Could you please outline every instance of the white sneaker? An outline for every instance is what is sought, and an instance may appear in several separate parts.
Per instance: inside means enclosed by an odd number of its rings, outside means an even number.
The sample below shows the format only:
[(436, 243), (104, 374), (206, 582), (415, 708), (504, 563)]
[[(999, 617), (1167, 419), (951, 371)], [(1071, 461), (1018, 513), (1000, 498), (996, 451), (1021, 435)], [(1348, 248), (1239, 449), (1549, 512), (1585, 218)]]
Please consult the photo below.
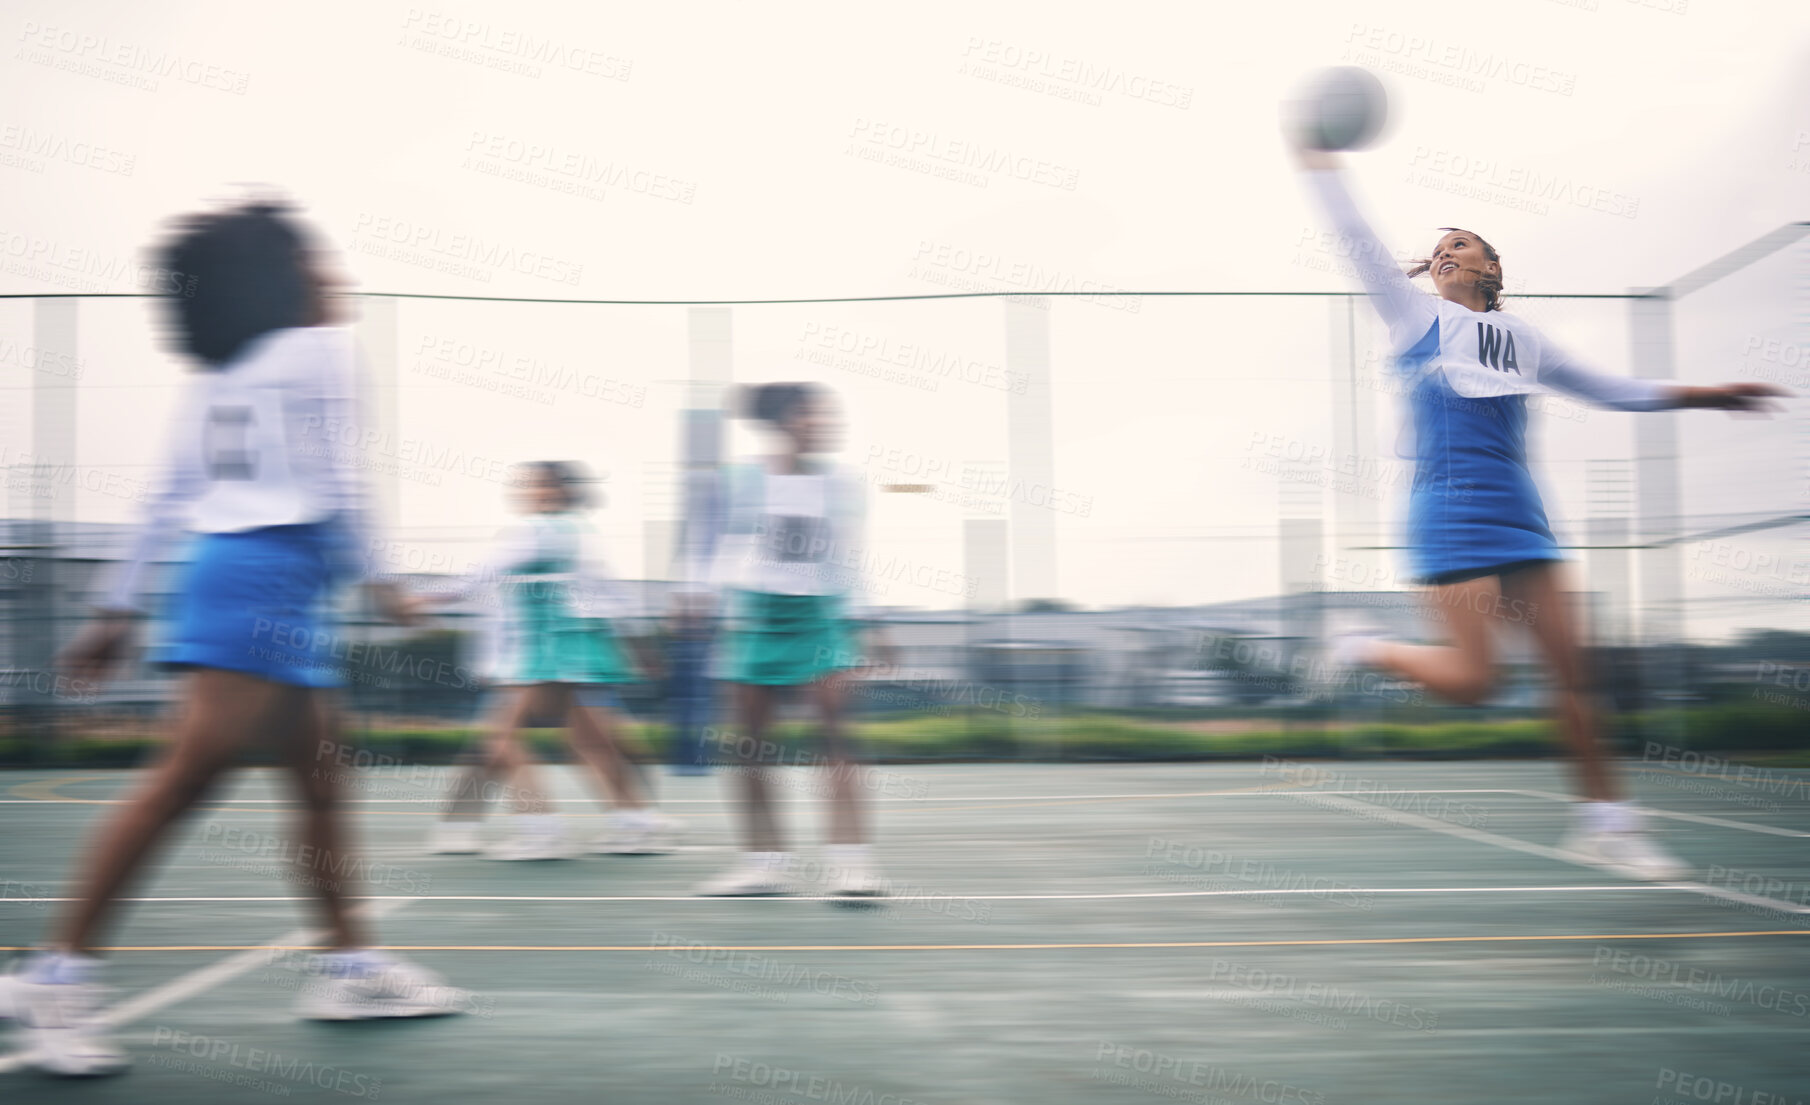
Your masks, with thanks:
[(887, 883), (867, 864), (844, 868), (834, 869), (828, 875), (826, 891), (831, 898), (863, 900), (878, 899), (890, 895)]
[(317, 967), (297, 1004), (297, 1014), (309, 1020), (338, 1021), (454, 1015), (472, 1011), (472, 993), (449, 985), (441, 975), (399, 958), (384, 956), (377, 968), (353, 975), (335, 976)]
[(485, 853), (488, 859), (506, 861), (540, 861), (575, 859), (576, 851), (562, 827), (555, 827), (543, 829), (526, 829), (518, 826), (509, 837), (490, 846)]
[(1313, 700), (1335, 698), (1345, 691), (1358, 675), (1372, 669), (1376, 647), (1387, 640), (1386, 632), (1377, 628), (1365, 626), (1346, 629), (1333, 633), (1320, 647), (1309, 650), (1307, 693)]
[(609, 828), (592, 841), (590, 852), (598, 854), (642, 855), (665, 854), (672, 851), (675, 839), (683, 831), (683, 823), (654, 810), (624, 811), (611, 817)]
[(1351, 628), (1335, 633), (1328, 641), (1324, 656), (1328, 665), (1343, 672), (1348, 672), (1374, 666), (1376, 647), (1387, 640), (1387, 631), (1376, 627), (1363, 626)]
[(778, 896), (796, 893), (797, 887), (784, 870), (791, 857), (786, 853), (768, 853), (763, 855), (782, 857), (778, 859), (759, 859), (755, 853), (744, 853), (743, 859), (728, 871), (697, 885), (693, 892), (699, 896)]
[(49, 1073), (73, 1077), (96, 1077), (123, 1072), (131, 1063), (125, 1053), (110, 1037), (102, 1015), (108, 990), (92, 983), (39, 983), (27, 981), (16, 967), (13, 973), (0, 977), (0, 1017), (18, 1020), (24, 1045), (16, 1054), (26, 1064)]
[(1677, 881), (1685, 878), (1692, 872), (1689, 866), (1666, 850), (1643, 831), (1590, 831), (1575, 829), (1563, 839), (1558, 847), (1594, 865), (1606, 868), (1630, 878), (1646, 881)]
[(449, 820), (437, 821), (430, 834), (427, 851), (431, 854), (479, 854), (482, 850), (482, 822), (477, 820)]

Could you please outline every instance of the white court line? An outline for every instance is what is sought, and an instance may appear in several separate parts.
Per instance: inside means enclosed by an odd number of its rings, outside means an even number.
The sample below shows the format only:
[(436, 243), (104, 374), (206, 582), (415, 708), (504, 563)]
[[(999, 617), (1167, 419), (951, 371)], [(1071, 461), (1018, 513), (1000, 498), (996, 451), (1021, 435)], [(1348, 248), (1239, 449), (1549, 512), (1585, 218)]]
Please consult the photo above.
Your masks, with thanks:
[[(1810, 832), (1798, 831), (1760, 824), (1727, 819), (1706, 815), (1667, 810), (1639, 803), (1638, 809), (1647, 815), (1791, 838), (1810, 838)], [(1566, 803), (1576, 801), (1569, 795), (1533, 790), (1520, 790), (1515, 793)]]
[[(1341, 806), (1367, 817), (1373, 817), (1403, 825), (1422, 828), (1586, 868), (1599, 869), (1596, 865), (1565, 851), (1373, 804), (1320, 794), (1329, 798), (1332, 805)], [(1810, 907), (1724, 889), (1690, 881), (1677, 881), (1653, 885), (1686, 890), (1706, 896), (1762, 906), (1770, 911), (1810, 916)], [(1313, 792), (1290, 793), (1292, 797), (1306, 797)]]
[[(1340, 887), (1335, 889), (1297, 888), (1002, 895), (961, 895), (961, 900), (978, 901), (1131, 899), (1213, 897), (1257, 897), (1270, 895), (1477, 894), (1626, 892), (1672, 891), (1695, 888), (1693, 884), (1632, 883), (1605, 885), (1580, 885), (1380, 888)], [(445, 895), (441, 896), (374, 896), (357, 901), (482, 902), (557, 902), (580, 903), (650, 902), (823, 901), (844, 899), (825, 896), (781, 895), (751, 897), (685, 895), (680, 896)], [(149, 903), (201, 903), (302, 902), (312, 898), (279, 896), (171, 896), (117, 899), (122, 902)], [(77, 899), (43, 897), (32, 902), (65, 902)]]
[[(1138, 793), (1027, 795), (985, 795), (947, 794), (918, 798), (879, 796), (870, 801), (907, 803), (965, 801), (1035, 801), (1101, 799), (1224, 797), (1263, 797), (1276, 794), (1307, 793), (1342, 794), (1375, 794), (1376, 788), (1343, 791), (1302, 789), (1295, 790), (1238, 788), (1230, 790)], [(1388, 788), (1390, 794), (1509, 794), (1528, 795), (1532, 792), (1505, 788), (1405, 789)], [(341, 803), (445, 804), (446, 798), (368, 798), (346, 797)], [(288, 798), (252, 799), (221, 798), (207, 799), (208, 805), (290, 805), (297, 800)], [(0, 799), (0, 804), (94, 804), (107, 799), (51, 798), (47, 799)], [(725, 805), (739, 803), (739, 797), (696, 799), (663, 799), (659, 805)], [(545, 798), (549, 804), (595, 804), (594, 798)], [(784, 800), (793, 803), (812, 803), (820, 800), (814, 797), (797, 798), (789, 797)]]
[[(262, 964), (267, 965), (274, 961), (271, 952), (280, 948), (314, 944), (325, 934), (319, 929), (297, 929), (279, 936), (259, 947), (240, 952), (115, 1004), (102, 1014), (101, 1021), (109, 1028), (118, 1028), (219, 985)], [(374, 920), (397, 911), (414, 899), (398, 897), (363, 899), (370, 904), (355, 907), (369, 919)], [(27, 1051), (0, 1056), (0, 1074), (30, 1066), (34, 1054)], [(156, 899), (124, 898), (116, 901), (143, 901)], [(48, 901), (68, 901), (73, 899), (44, 899)]]

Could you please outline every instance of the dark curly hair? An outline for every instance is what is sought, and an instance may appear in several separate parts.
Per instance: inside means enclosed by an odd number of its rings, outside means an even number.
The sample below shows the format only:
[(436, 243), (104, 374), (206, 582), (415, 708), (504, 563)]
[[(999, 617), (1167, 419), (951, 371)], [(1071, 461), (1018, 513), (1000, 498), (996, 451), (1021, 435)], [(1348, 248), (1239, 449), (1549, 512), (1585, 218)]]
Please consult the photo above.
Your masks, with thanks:
[[(1501, 310), (1502, 274), (1499, 270), (1495, 275), (1480, 274), (1476, 287), (1484, 294), (1486, 311)], [(1479, 235), (1456, 227), (1440, 227), (1442, 231), (1465, 234), (1476, 240), (1483, 249), (1487, 259), (1498, 264), (1500, 270), (1500, 256), (1497, 250)], [(1431, 259), (1417, 260), (1405, 274), (1411, 278), (1430, 272)]]
[(171, 237), (156, 248), (157, 266), (174, 274), (181, 293), (166, 297), (181, 347), (211, 371), (230, 363), (254, 340), (269, 331), (314, 324), (318, 297), (316, 282), (303, 257), (311, 238), (280, 203), (260, 201), (219, 213), (191, 216), (180, 221)]

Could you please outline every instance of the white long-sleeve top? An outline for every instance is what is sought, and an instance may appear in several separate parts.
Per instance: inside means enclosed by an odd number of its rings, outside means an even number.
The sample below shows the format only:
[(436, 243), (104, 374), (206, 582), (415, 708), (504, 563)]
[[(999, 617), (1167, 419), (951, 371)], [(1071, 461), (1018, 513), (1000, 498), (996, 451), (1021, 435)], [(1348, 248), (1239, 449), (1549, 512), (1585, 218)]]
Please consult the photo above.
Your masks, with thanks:
[(1339, 171), (1317, 170), (1306, 173), (1309, 185), (1333, 225), (1351, 244), (1351, 258), (1374, 306), (1388, 328), (1393, 354), (1415, 353), (1414, 367), (1422, 372), (1442, 372), (1454, 390), (1468, 399), (1552, 390), (1604, 407), (1627, 411), (1665, 410), (1676, 406), (1675, 389), (1663, 382), (1608, 375), (1589, 370), (1523, 319), (1504, 311), (1477, 312), (1416, 287), (1405, 275), (1357, 209)]
[(105, 608), (136, 611), (145, 568), (178, 532), (229, 533), (279, 526), (332, 522), (338, 528), (341, 573), (360, 579), (370, 575), (368, 498), (360, 464), (355, 358), (351, 332), (335, 326), (274, 330), (255, 339), (229, 364), (193, 375), (185, 385), (136, 538), (105, 593)]
[(786, 595), (842, 595), (851, 613), (863, 609), (867, 600), (864, 530), (865, 507), (861, 482), (837, 466), (821, 462), (798, 474), (774, 474), (766, 462), (730, 465), (723, 477), (722, 529), (714, 540), (698, 547), (709, 549), (708, 564), (695, 560), (685, 573), (689, 580), (707, 579), (714, 588)]
[[(437, 586), (427, 592), (443, 599), (478, 599), (483, 610), (474, 638), (471, 656), (474, 669), (486, 680), (506, 679), (518, 670), (518, 659), (530, 635), (550, 621), (568, 625), (568, 619), (618, 619), (631, 614), (622, 587), (602, 553), (596, 531), (582, 517), (572, 513), (536, 513), (501, 531), (478, 563), (458, 577)], [(531, 606), (552, 612), (547, 618), (528, 617)]]

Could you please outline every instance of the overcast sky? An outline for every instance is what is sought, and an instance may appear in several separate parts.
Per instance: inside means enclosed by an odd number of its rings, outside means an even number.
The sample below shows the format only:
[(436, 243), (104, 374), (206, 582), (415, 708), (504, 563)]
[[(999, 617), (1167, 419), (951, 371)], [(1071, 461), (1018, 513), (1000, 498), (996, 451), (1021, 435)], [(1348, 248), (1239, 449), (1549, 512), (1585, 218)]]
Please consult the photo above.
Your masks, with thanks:
[[(355, 285), (371, 292), (646, 300), (908, 295), (954, 290), (1346, 291), (1351, 286), (1288, 166), (1277, 132), (1277, 103), (1314, 66), (1363, 63), (1388, 83), (1394, 118), (1385, 140), (1353, 158), (1353, 181), (1380, 234), (1404, 256), (1426, 248), (1445, 224), (1474, 228), (1502, 249), (1511, 293), (1613, 293), (1662, 284), (1810, 212), (1810, 8), (1794, 0), (1516, 0), (1512, 3), (1133, 4), (683, 5), (422, 3), (317, 2), (304, 13), (237, 4), (8, 3), (0, 84), (0, 292), (134, 291), (145, 276), (132, 267), (165, 218), (261, 181), (295, 198), (340, 251)], [(1396, 544), (1404, 469), (1394, 457), (1394, 402), (1375, 387), (1353, 412), (1335, 348), (1346, 300), (1101, 298), (1050, 305), (1057, 591), (1085, 605), (1200, 602), (1276, 592), (1280, 504), (1327, 519), (1326, 555), (1369, 577), (1400, 566), (1363, 546)], [(490, 462), (574, 456), (609, 474), (610, 504), (598, 516), (626, 575), (660, 571), (656, 520), (670, 515), (679, 383), (687, 375), (686, 308), (471, 304), (401, 301), (392, 441), (400, 469), (391, 520), (401, 537), (456, 557), (506, 517)], [(966, 464), (1003, 469), (1006, 453), (1005, 307), (987, 300), (734, 308), (736, 379), (820, 379), (838, 391), (850, 422), (846, 458), (872, 478), (875, 548), (931, 576), (962, 572), (961, 521), (998, 507), (951, 494)], [(1756, 377), (1810, 385), (1810, 247), (1799, 244), (1677, 304), (1678, 373), (1692, 383)], [(102, 472), (144, 476), (181, 367), (160, 349), (143, 303), (84, 300), (80, 305), (77, 464)], [(1766, 422), (1699, 413), (1681, 418), (1686, 527), (1804, 512), (1810, 473), (1806, 404)], [(1803, 529), (1686, 549), (1702, 634), (1748, 624), (1803, 625)], [(1560, 532), (1582, 542), (1589, 465), (1609, 471), (1633, 455), (1630, 417), (1555, 405), (1542, 412), (1536, 448)], [(1520, 308), (1555, 338), (1608, 371), (1632, 372), (1625, 302), (1526, 300)], [(14, 450), (30, 442), (30, 385), (58, 373), (25, 365), (34, 308), (0, 302), (0, 357), (10, 372), (0, 424)], [(130, 498), (97, 478), (73, 491), (66, 512), (95, 522), (131, 518)], [(934, 608), (959, 601), (945, 584), (883, 586), (881, 601)], [(1378, 332), (1361, 301), (1355, 331), (1362, 379), (1375, 382)], [(1274, 461), (1311, 456), (1312, 493), (1281, 485)], [(880, 492), (885, 483), (936, 483), (934, 496)]]

